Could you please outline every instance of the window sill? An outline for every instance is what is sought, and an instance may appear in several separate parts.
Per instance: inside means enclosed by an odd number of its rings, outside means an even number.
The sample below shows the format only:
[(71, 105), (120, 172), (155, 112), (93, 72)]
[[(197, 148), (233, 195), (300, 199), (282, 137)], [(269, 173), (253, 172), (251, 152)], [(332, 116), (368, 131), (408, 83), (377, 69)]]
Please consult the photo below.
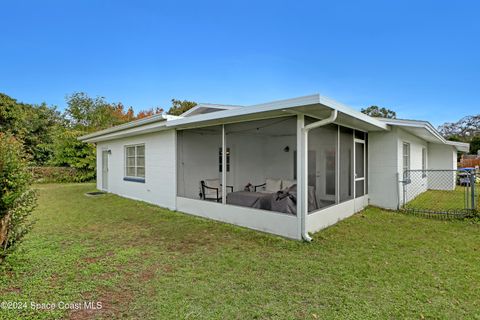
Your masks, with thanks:
[(145, 183), (145, 178), (129, 177), (124, 177), (123, 180), (125, 181), (136, 182), (141, 183)]

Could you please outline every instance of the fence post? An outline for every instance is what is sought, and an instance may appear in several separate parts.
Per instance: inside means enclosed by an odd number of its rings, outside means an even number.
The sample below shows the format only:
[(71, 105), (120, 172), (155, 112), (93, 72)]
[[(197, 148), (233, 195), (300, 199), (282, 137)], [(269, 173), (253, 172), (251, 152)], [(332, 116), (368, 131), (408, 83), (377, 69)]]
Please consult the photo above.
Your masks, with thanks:
[(471, 207), (473, 212), (476, 208), (476, 205), (475, 200), (476, 202), (475, 193), (475, 189), (476, 177), (476, 173), (475, 171), (471, 171), (470, 178), (471, 200)]

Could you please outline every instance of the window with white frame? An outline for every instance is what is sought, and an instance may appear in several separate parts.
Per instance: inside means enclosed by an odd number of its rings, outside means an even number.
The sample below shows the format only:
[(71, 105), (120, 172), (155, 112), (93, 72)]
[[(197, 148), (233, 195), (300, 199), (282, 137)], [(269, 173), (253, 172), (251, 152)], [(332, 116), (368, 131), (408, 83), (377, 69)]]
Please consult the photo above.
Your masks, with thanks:
[(137, 145), (130, 145), (125, 147), (125, 178), (134, 178), (145, 179), (145, 144), (139, 144)]
[(410, 144), (405, 142), (403, 144), (403, 171), (404, 179), (408, 182), (410, 179)]
[(422, 148), (422, 177), (426, 177), (426, 173), (427, 165), (426, 160), (427, 162), (427, 152), (426, 148)]
[[(227, 152), (226, 153), (226, 162), (227, 172), (230, 172), (230, 148), (226, 148)], [(220, 146), (219, 151), (219, 172), (222, 172), (222, 149)]]

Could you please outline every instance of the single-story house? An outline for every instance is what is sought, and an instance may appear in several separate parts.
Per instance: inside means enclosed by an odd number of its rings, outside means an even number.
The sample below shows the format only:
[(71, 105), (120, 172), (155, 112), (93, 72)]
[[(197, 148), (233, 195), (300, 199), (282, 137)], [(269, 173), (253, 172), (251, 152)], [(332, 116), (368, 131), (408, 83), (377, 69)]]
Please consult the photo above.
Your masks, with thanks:
[(316, 93), (308, 96), (248, 106), (200, 104), (180, 116), (158, 115), (128, 123), (80, 137), (81, 141), (95, 143), (97, 150), (97, 187), (104, 191), (151, 203), (174, 210), (238, 225), (295, 239), (310, 240), (309, 233), (318, 231), (361, 210), (368, 204), (394, 209), (399, 207), (402, 197), (399, 185), (404, 169), (456, 169), (456, 151), (468, 151), (468, 144), (447, 141), (428, 122), (422, 121), (373, 118)]

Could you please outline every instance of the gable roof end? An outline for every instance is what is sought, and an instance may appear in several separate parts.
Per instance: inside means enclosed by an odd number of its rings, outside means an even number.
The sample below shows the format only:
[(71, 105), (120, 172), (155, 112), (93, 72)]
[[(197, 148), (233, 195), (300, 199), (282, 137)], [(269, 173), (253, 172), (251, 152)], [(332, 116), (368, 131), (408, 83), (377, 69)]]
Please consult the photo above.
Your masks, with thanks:
[(224, 110), (229, 110), (243, 107), (244, 106), (234, 105), (223, 105), (219, 104), (203, 103), (199, 103), (194, 107), (188, 110), (180, 115), (182, 117), (186, 117), (199, 114), (207, 113)]

